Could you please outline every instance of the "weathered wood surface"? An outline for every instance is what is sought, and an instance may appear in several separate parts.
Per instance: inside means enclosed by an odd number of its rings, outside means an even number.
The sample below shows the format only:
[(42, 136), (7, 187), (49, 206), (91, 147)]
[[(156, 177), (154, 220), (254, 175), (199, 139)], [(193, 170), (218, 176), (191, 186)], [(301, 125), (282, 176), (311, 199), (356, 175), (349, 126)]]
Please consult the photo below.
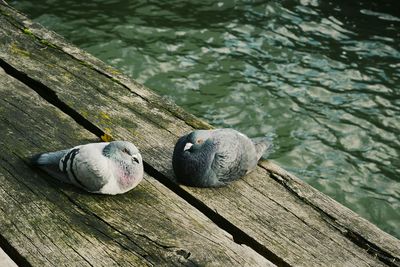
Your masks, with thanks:
[(91, 266), (130, 265), (134, 266), (167, 264), (172, 265), (194, 265), (218, 262), (249, 266), (260, 265), (273, 265), (250, 248), (235, 243), (230, 235), (216, 226), (205, 216), (156, 180), (146, 175), (144, 181), (136, 188), (127, 194), (116, 196), (108, 196), (89, 194), (69, 186), (58, 183), (43, 173), (28, 166), (25, 156), (49, 149), (54, 150), (72, 146), (80, 143), (98, 141), (98, 138), (77, 124), (69, 117), (45, 101), (32, 90), (8, 75), (0, 67), (0, 92), (2, 96), (0, 100), (0, 153), (1, 157), (0, 172), (0, 233), (21, 256), (32, 265), (41, 266)]
[(263, 256), (280, 265), (313, 266), (372, 266), (389, 265), (400, 266), (400, 242), (336, 202), (268, 163), (264, 163), (253, 173), (228, 187), (216, 189), (200, 189), (185, 187), (178, 187), (168, 181), (173, 179), (171, 160), (173, 145), (179, 136), (195, 128), (206, 128), (210, 126), (163, 99), (144, 87), (135, 83), (95, 58), (70, 45), (57, 35), (28, 20), (13, 10), (2, 6), (0, 10), (3, 15), (0, 19), (0, 34), (2, 41), (0, 48), (0, 63), (11, 73), (35, 89), (48, 101), (59, 107), (96, 135), (108, 133), (117, 139), (132, 140), (140, 149), (147, 164), (147, 170), (215, 222), (218, 226), (231, 233), (236, 241), (248, 245)]
[(311, 206), (323, 215), (322, 217), (330, 224), (348, 238), (372, 254), (380, 257), (387, 262), (391, 263), (396, 266), (399, 266), (400, 251), (399, 240), (382, 231), (377, 231), (376, 226), (359, 216), (349, 209), (339, 204), (335, 201), (288, 172), (272, 162), (268, 161), (261, 161), (259, 165), (263, 168), (286, 188), (300, 199)]

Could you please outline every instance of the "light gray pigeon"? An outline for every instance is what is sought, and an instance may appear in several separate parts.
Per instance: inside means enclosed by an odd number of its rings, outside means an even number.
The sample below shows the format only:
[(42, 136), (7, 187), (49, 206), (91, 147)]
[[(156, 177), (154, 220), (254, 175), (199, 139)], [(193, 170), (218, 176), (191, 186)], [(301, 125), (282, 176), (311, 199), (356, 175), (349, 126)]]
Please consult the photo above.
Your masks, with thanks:
[(31, 158), (32, 164), (38, 166), (56, 178), (64, 182), (73, 184), (89, 192), (95, 193), (115, 195), (124, 193), (136, 187), (143, 178), (143, 164), (141, 155), (135, 145), (126, 141), (115, 141), (108, 143), (93, 143), (74, 147), (70, 149), (47, 153), (39, 154)]
[(173, 168), (178, 181), (187, 185), (201, 187), (216, 187), (223, 186), (243, 176), (253, 170), (262, 156), (272, 148), (272, 144), (265, 138), (251, 139), (236, 130), (230, 129), (217, 129), (215, 130), (197, 130), (190, 133), (179, 138), (175, 146), (173, 156)]

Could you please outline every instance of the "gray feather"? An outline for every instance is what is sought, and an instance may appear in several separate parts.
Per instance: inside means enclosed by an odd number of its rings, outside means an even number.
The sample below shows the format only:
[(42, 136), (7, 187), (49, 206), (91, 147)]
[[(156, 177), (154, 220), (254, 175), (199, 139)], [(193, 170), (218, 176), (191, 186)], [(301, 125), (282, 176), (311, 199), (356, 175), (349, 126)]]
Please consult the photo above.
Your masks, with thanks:
[(50, 175), (63, 182), (70, 183), (69, 177), (68, 176), (65, 172), (61, 172), (59, 167), (59, 163), (62, 157), (63, 158), (69, 150), (68, 149), (66, 150), (62, 150), (54, 152), (43, 153), (34, 155), (30, 159), (30, 161), (33, 166), (37, 166), (39, 167), (50, 174)]
[(272, 150), (273, 146), (272, 141), (271, 143), (270, 138), (265, 137), (261, 137), (259, 138), (253, 138), (250, 140), (254, 143), (255, 147), (258, 160), (259, 159), (263, 156), (267, 157)]
[(62, 150), (60, 151), (52, 152), (37, 154), (33, 156), (32, 156), (30, 160), (32, 165), (37, 166), (53, 165), (57, 165), (58, 166), (60, 159), (70, 150)]
[(120, 194), (128, 191), (135, 187), (143, 179), (143, 165), (142, 158), (138, 149), (132, 143), (125, 141), (115, 141), (108, 143), (94, 143), (79, 146), (66, 150), (35, 155), (31, 159), (32, 164), (39, 167), (58, 179), (64, 182), (73, 184), (90, 192), (106, 194)]
[(224, 185), (229, 182), (237, 179), (243, 176), (249, 171), (256, 160), (254, 156), (254, 146), (246, 136), (241, 135), (236, 131), (232, 129), (220, 129), (213, 132), (212, 137), (216, 146), (216, 150), (214, 160), (212, 166), (212, 172), (214, 172), (219, 184)]
[(271, 146), (270, 142), (265, 138), (251, 139), (235, 130), (231, 129), (218, 129), (216, 130), (198, 130), (181, 137), (177, 142), (174, 149), (173, 160), (173, 166), (176, 177), (182, 183), (193, 186), (204, 187), (213, 187), (225, 185), (243, 176), (253, 170), (256, 166), (259, 159)]

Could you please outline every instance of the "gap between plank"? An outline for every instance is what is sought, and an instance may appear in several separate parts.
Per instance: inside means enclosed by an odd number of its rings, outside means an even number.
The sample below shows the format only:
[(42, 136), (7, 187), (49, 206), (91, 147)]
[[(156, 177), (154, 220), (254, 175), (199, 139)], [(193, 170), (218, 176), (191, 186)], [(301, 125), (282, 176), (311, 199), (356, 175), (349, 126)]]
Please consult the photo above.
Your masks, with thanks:
[(4, 251), (11, 259), (15, 263), (19, 266), (22, 267), (29, 267), (33, 266), (26, 260), (26, 258), (21, 255), (5, 238), (0, 234), (0, 246)]
[(340, 232), (356, 245), (366, 250), (370, 254), (376, 257), (381, 261), (389, 266), (394, 267), (400, 267), (400, 262), (399, 258), (398, 258), (369, 241), (357, 232), (353, 231), (344, 225), (338, 224), (337, 219), (313, 203), (307, 198), (302, 196), (294, 189), (288, 184), (287, 180), (291, 178), (289, 173), (279, 167), (278, 169), (269, 169), (259, 163), (259, 166), (267, 171), (273, 179), (279, 183), (295, 196), (307, 204), (319, 213), (324, 216), (325, 216), (324, 220)]
[[(146, 162), (144, 160), (144, 170), (150, 175), (202, 213), (217, 225), (218, 227), (232, 235), (234, 242), (241, 245), (243, 244), (249, 247), (274, 264), (278, 266), (290, 266), (286, 261), (274, 253), (265, 246), (252, 237), (210, 208), (205, 204), (183, 189), (177, 184), (173, 182)], [(100, 137), (105, 134), (101, 129), (85, 118), (75, 110), (59, 99), (55, 92), (45, 85), (38, 81), (30, 77), (26, 74), (16, 69), (2, 59), (0, 59), (0, 67), (2, 67), (7, 74), (13, 77), (32, 89), (46, 101), (62, 111), (80, 125), (97, 136)], [(30, 266), (29, 264), (14, 248), (14, 252), (10, 250), (11, 254), (7, 252), (13, 260), (18, 261), (24, 264), (28, 264), (23, 266)], [(3, 248), (3, 245), (0, 238), (0, 244)], [(5, 243), (5, 252), (7, 247)]]

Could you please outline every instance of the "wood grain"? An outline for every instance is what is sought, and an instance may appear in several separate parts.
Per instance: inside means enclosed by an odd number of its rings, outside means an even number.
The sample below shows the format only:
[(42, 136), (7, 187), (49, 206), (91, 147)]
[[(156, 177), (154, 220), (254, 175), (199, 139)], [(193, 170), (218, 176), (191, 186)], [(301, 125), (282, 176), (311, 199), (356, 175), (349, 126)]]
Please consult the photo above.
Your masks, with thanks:
[[(37, 82), (35, 89), (42, 97), (60, 107), (64, 105), (70, 108), (63, 110), (95, 134), (108, 133), (117, 139), (124, 139), (132, 141), (140, 148), (148, 165), (160, 174), (158, 178), (174, 180), (171, 163), (173, 146), (179, 136), (195, 128), (210, 128), (211, 126), (199, 120), (108, 66), (99, 60), (76, 48), (55, 34), (28, 20), (22, 15), (5, 7), (1, 7), (2, 12), (13, 15), (0, 17), (0, 35), (5, 42), (0, 47), (0, 58), (14, 74), (27, 83)], [(253, 173), (225, 188), (213, 189), (201, 189), (184, 187), (174, 190), (193, 205), (215, 221), (221, 219), (219, 226), (232, 233), (244, 236), (247, 244), (266, 257), (279, 263), (300, 266), (380, 266), (385, 264), (399, 266), (400, 242), (346, 208), (333, 208), (342, 206), (321, 193), (313, 201), (298, 196), (316, 191), (304, 182), (296, 194), (291, 180), (279, 177), (269, 169), (261, 164)]]
[(18, 252), (23, 259), (35, 266), (118, 266), (167, 265), (201, 265), (221, 262), (228, 264), (251, 266), (257, 265), (274, 266), (250, 248), (235, 243), (230, 235), (216, 226), (205, 216), (156, 180), (146, 174), (143, 182), (133, 190), (123, 195), (109, 196), (90, 194), (70, 186), (59, 183), (39, 170), (29, 166), (26, 156), (45, 151), (52, 151), (98, 140), (95, 136), (78, 125), (68, 116), (46, 102), (30, 88), (4, 73), (0, 67), (0, 92), (2, 96), (0, 100), (0, 158), (0, 233)]

